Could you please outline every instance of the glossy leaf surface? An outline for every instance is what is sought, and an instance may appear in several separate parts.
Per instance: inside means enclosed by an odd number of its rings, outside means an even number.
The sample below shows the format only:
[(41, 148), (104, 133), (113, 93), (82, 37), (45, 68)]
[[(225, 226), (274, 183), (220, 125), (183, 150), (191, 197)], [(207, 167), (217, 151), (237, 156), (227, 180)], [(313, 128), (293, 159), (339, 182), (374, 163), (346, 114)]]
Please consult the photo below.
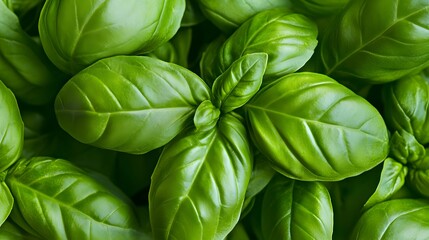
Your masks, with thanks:
[(24, 136), (24, 129), (23, 122), (21, 118), (17, 102), (12, 92), (0, 81), (0, 149), (0, 172), (4, 171), (16, 161), (20, 156), (22, 152)]
[(333, 211), (329, 192), (323, 184), (315, 182), (302, 182), (285, 178), (285, 176), (277, 175), (270, 182), (264, 195), (262, 210), (262, 229), (263, 239), (269, 240), (282, 239), (286, 240), (299, 239), (332, 239), (333, 229)]
[(215, 80), (212, 89), (214, 101), (214, 104), (224, 112), (228, 112), (233, 110), (242, 106), (252, 98), (260, 88), (267, 64), (268, 56), (266, 53), (254, 53), (245, 55), (237, 60), (221, 75)]
[(201, 60), (202, 74), (202, 78), (206, 81), (211, 83), (231, 66), (233, 62), (246, 54), (264, 52), (268, 54), (268, 61), (264, 79), (274, 79), (289, 73), (295, 72), (305, 64), (311, 57), (317, 44), (317, 38), (318, 30), (316, 24), (308, 18), (303, 15), (291, 12), (289, 9), (279, 9), (273, 9), (260, 12), (244, 23), (224, 42), (220, 48), (211, 48), (218, 54), (212, 54), (206, 53)]
[(104, 59), (82, 71), (67, 82), (58, 95), (55, 104), (56, 116), (61, 127), (72, 136), (83, 143), (91, 144), (98, 147), (131, 153), (141, 154), (165, 145), (188, 125), (192, 124), (193, 115), (197, 107), (201, 102), (210, 98), (210, 92), (205, 83), (196, 75), (183, 67), (148, 57), (138, 56), (120, 56)]
[(429, 235), (429, 205), (427, 200), (409, 199), (397, 199), (380, 203), (371, 208), (362, 215), (355, 228), (350, 239), (398, 239), (408, 239), (412, 236), (412, 239), (421, 240), (428, 239)]
[(364, 209), (367, 209), (378, 203), (388, 200), (391, 196), (400, 190), (404, 185), (406, 177), (408, 173), (408, 168), (400, 163), (391, 158), (387, 158), (384, 162), (383, 167), (381, 174), (379, 183), (375, 191), (364, 205)]
[(137, 52), (149, 52), (172, 38), (179, 28), (185, 8), (185, 0), (165, 0), (153, 1), (149, 0), (129, 1), (125, 4), (118, 0), (90, 0), (86, 1), (68, 0), (47, 0), (40, 15), (39, 26), (41, 41), (48, 56), (55, 65), (65, 72), (76, 73), (98, 60), (110, 56), (129, 54)]
[(419, 70), (428, 65), (429, 57), (429, 29), (428, 25), (429, 17), (429, 4), (427, 0), (382, 0), (378, 1), (366, 0), (354, 0), (344, 9), (341, 15), (330, 28), (322, 41), (321, 50), (322, 59), (327, 75), (358, 78), (375, 83), (383, 83), (396, 80), (406, 75)]
[(165, 147), (153, 174), (149, 195), (149, 206), (152, 228), (155, 239), (224, 239), (238, 222), (252, 168), (252, 160), (245, 128), (241, 120), (231, 114), (227, 114), (220, 118), (217, 126), (208, 131), (195, 131), (191, 129), (185, 133), (180, 135)]
[(26, 226), (30, 228), (39, 235), (46, 239), (141, 239), (140, 224), (130, 203), (118, 196), (110, 189), (87, 175), (87, 173), (65, 160), (39, 157), (40, 158), (23, 159), (9, 172), (6, 181), (14, 197), (16, 207), (12, 210), (18, 212), (13, 216), (22, 216), (21, 220), (17, 219), (17, 223), (25, 222)]
[(374, 167), (386, 158), (389, 147), (387, 128), (379, 112), (368, 102), (331, 78), (321, 74), (303, 72), (288, 75), (279, 79), (260, 90), (256, 96), (245, 106), (246, 114), (252, 139), (258, 149), (269, 158), (275, 169), (286, 176), (300, 180), (338, 180), (357, 175)]
[(0, 80), (9, 88), (13, 91), (17, 98), (27, 103), (35, 105), (40, 105), (45, 104), (54, 99), (55, 95), (59, 89), (63, 76), (54, 67), (44, 53), (42, 47), (33, 41), (22, 29), (18, 18), (11, 10), (7, 8), (3, 1), (0, 1), (0, 36)]
[(215, 25), (222, 30), (226, 32), (231, 32), (238, 28), (243, 23), (254, 15), (262, 11), (269, 9), (283, 7), (289, 7), (292, 5), (290, 0), (246, 0), (242, 1), (234, 0), (219, 0), (215, 1), (207, 0), (196, 0), (199, 4), (202, 11), (209, 20)]

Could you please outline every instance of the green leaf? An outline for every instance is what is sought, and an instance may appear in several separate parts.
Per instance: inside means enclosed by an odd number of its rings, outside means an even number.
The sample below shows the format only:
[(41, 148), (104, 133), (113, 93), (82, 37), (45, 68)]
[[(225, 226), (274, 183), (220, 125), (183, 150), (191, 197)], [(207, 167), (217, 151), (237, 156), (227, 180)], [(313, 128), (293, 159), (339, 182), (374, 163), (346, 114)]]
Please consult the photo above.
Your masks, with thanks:
[(77, 74), (65, 84), (58, 95), (55, 104), (56, 115), (60, 126), (78, 141), (98, 147), (113, 150), (137, 154), (141, 154), (165, 145), (185, 128), (191, 124), (193, 115), (198, 105), (205, 100), (210, 99), (210, 91), (204, 82), (197, 75), (182, 67), (149, 57), (139, 56), (118, 56), (101, 60)]
[(403, 164), (413, 163), (419, 160), (425, 156), (426, 152), (424, 147), (417, 141), (413, 135), (403, 130), (399, 130), (394, 132), (390, 140), (390, 154), (395, 160), (400, 162)]
[(200, 104), (196, 110), (194, 117), (194, 124), (196, 128), (196, 130), (201, 131), (209, 130), (215, 126), (219, 118), (220, 114), (220, 110), (214, 106), (210, 100), (205, 100)]
[(304, 12), (313, 17), (320, 17), (338, 14), (348, 3), (351, 0), (293, 0), (294, 4), (304, 9)]
[(270, 182), (264, 195), (262, 210), (262, 231), (264, 239), (268, 240), (273, 239), (332, 239), (333, 229), (333, 211), (329, 192), (323, 184), (315, 182), (304, 182), (288, 179), (280, 175), (276, 175)]
[(268, 61), (266, 70), (263, 81), (268, 82), (279, 77), (296, 71), (302, 67), (311, 57), (317, 44), (317, 36), (318, 32), (317, 25), (308, 18), (303, 15), (292, 12), (286, 9), (277, 8), (260, 12), (241, 25), (234, 33), (227, 38), (220, 48), (216, 49), (216, 54), (205, 54), (201, 60), (200, 65), (203, 69), (201, 71), (202, 77), (206, 82), (211, 83), (231, 66), (234, 61), (247, 54), (264, 52), (268, 54)]
[(8, 173), (6, 181), (15, 199), (15, 205), (12, 211), (17, 213), (10, 215), (19, 224), (24, 223), (23, 228), (29, 228), (45, 239), (141, 239), (140, 224), (135, 214), (133, 206), (121, 196), (116, 195), (115, 191), (88, 176), (86, 172), (64, 160), (39, 157), (40, 158), (23, 159)]
[(377, 109), (365, 100), (334, 80), (322, 74), (301, 72), (284, 76), (261, 90), (250, 102), (245, 105), (245, 110), (251, 137), (256, 146), (271, 162), (274, 168), (285, 176), (300, 180), (338, 180), (357, 175), (374, 167), (380, 163), (386, 158), (389, 149), (388, 132), (383, 119)]
[(2, 180), (0, 183), (0, 227), (4, 223), (9, 216), (12, 210), (14, 202), (14, 199), (8, 187), (4, 181)]
[(360, 239), (364, 240), (371, 239), (411, 239), (409, 238), (421, 240), (428, 239), (429, 235), (429, 203), (427, 200), (413, 199), (398, 199), (394, 200), (386, 201), (376, 205), (364, 213), (359, 220), (350, 238), (351, 239)]
[(408, 168), (400, 163), (391, 158), (387, 158), (384, 162), (383, 167), (381, 174), (379, 183), (375, 191), (364, 205), (364, 210), (368, 209), (376, 204), (387, 200), (404, 186), (405, 180), (408, 173)]
[(429, 78), (424, 77), (423, 73), (421, 73), (406, 77), (388, 84), (383, 85), (382, 90), (382, 96), (384, 113), (383, 115), (389, 127), (393, 130), (400, 131), (400, 130), (405, 131), (413, 135), (421, 144), (425, 144), (429, 143), (429, 117)]
[(6, 220), (0, 227), (0, 239), (5, 240), (33, 240), (42, 239), (32, 235), (21, 228), (10, 220)]
[(423, 68), (429, 64), (429, 28), (427, 23), (429, 19), (429, 5), (427, 0), (355, 0), (350, 2), (339, 17), (333, 23), (321, 43), (321, 54), (323, 63), (326, 69), (326, 74), (336, 77), (355, 77), (373, 83), (383, 83), (395, 80)]
[(152, 228), (155, 239), (224, 239), (237, 223), (239, 219), (252, 168), (252, 159), (246, 130), (241, 120), (236, 116), (229, 113), (220, 118), (217, 127), (207, 131), (198, 131), (190, 129), (177, 137), (165, 147), (153, 174), (149, 195), (149, 205)]
[(408, 180), (408, 185), (413, 189), (422, 195), (426, 197), (429, 197), (429, 149), (426, 149), (424, 155), (420, 158), (415, 161), (409, 163), (409, 172), (407, 182)]
[(214, 81), (212, 88), (214, 104), (224, 112), (229, 112), (244, 105), (246, 103), (256, 94), (262, 84), (263, 75), (264, 75), (267, 64), (268, 56), (266, 53), (253, 53), (245, 55), (234, 61), (232, 65)]
[(23, 122), (21, 118), (17, 102), (13, 94), (0, 80), (0, 148), (0, 172), (2, 172), (14, 163), (20, 156), (22, 152), (24, 136), (24, 129)]
[(208, 19), (215, 25), (220, 29), (226, 32), (232, 32), (247, 20), (256, 14), (262, 11), (269, 9), (283, 7), (288, 7), (292, 6), (291, 1), (289, 0), (250, 0), (239, 1), (219, 0), (215, 1), (207, 0), (196, 0), (199, 4), (201, 10)]
[(67, 1), (55, 0), (46, 0), (40, 16), (39, 24), (40, 38), (47, 55), (58, 68), (65, 72), (74, 74), (100, 59), (117, 55), (126, 55), (135, 53), (150, 52), (171, 39), (178, 30), (185, 8), (186, 0), (178, 0), (140, 1), (136, 0), (130, 1), (126, 4), (118, 0), (89, 0), (84, 2), (76, 0)]
[(36, 105), (43, 105), (53, 100), (60, 87), (63, 76), (50, 62), (43, 51), (42, 47), (33, 41), (24, 31), (21, 27), (18, 17), (5, 5), (3, 1), (0, 1), (0, 31), (0, 80), (9, 88), (13, 91), (17, 98), (29, 104)]
[(197, 0), (186, 0), (186, 6), (185, 11), (183, 17), (181, 21), (181, 26), (184, 27), (189, 27), (194, 26), (202, 22), (206, 19), (199, 7), (198, 4)]

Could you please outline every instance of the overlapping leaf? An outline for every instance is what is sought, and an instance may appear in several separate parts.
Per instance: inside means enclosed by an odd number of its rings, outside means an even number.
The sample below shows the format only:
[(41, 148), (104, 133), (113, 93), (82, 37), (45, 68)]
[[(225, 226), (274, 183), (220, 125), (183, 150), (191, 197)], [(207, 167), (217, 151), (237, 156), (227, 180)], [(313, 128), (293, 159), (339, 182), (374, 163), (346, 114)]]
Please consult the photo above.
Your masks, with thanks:
[(284, 240), (303, 239), (332, 239), (333, 229), (333, 211), (329, 192), (323, 184), (315, 182), (304, 182), (288, 179), (278, 174), (272, 179), (267, 188), (264, 197), (262, 208), (262, 229), (263, 239), (270, 240), (282, 239)]
[[(216, 51), (217, 54), (206, 52), (203, 56), (200, 63), (202, 76), (205, 81), (211, 83), (231, 66), (234, 61), (247, 54), (264, 52), (268, 54), (268, 61), (266, 71), (264, 77), (264, 81), (269, 81), (289, 73), (295, 72), (305, 64), (311, 57), (317, 44), (317, 38), (318, 30), (316, 24), (308, 18), (303, 15), (292, 12), (289, 9), (277, 8), (260, 12), (244, 23), (222, 44), (220, 48), (209, 48), (210, 51)], [(213, 44), (219, 44), (216, 40)]]
[(4, 171), (16, 161), (21, 155), (24, 142), (24, 129), (23, 122), (21, 118), (17, 102), (13, 94), (0, 80), (0, 172)]
[(186, 239), (190, 240), (209, 239), (224, 239), (237, 223), (240, 215), (252, 168), (252, 161), (245, 128), (241, 121), (230, 113), (220, 118), (217, 126), (207, 131), (195, 131), (191, 129), (185, 133), (180, 135), (165, 147), (153, 174), (149, 195), (149, 203), (152, 228), (155, 239)]
[(196, 75), (185, 68), (148, 57), (138, 56), (120, 56), (104, 59), (100, 61), (76, 75), (62, 88), (57, 97), (55, 105), (57, 118), (61, 127), (79, 141), (103, 148), (133, 153), (144, 153), (162, 146), (166, 144), (188, 125), (192, 124), (192, 119), (196, 108), (201, 102), (210, 98), (210, 92), (205, 83)]
[(331, 78), (321, 74), (303, 72), (288, 75), (261, 89), (255, 97), (245, 107), (252, 139), (260, 151), (267, 156), (277, 170), (286, 176), (301, 180), (338, 180), (357, 175), (374, 167), (386, 158), (389, 147), (388, 134), (386, 126), (379, 112), (368, 102)]
[(41, 158), (22, 159), (8, 174), (6, 181), (15, 199), (15, 205), (13, 210), (12, 218), (25, 229), (29, 229), (45, 239), (143, 239), (140, 230), (140, 225), (130, 201), (125, 199), (122, 195), (117, 195), (115, 189), (108, 188), (87, 175), (88, 174), (67, 161), (59, 159)]
[(340, 17), (330, 26), (330, 30), (322, 41), (321, 50), (322, 59), (328, 75), (359, 78), (374, 83), (380, 83), (392, 81), (419, 70), (428, 65), (429, 59), (429, 24), (429, 2), (425, 0), (382, 0), (378, 1), (366, 0), (354, 0), (344, 9)]

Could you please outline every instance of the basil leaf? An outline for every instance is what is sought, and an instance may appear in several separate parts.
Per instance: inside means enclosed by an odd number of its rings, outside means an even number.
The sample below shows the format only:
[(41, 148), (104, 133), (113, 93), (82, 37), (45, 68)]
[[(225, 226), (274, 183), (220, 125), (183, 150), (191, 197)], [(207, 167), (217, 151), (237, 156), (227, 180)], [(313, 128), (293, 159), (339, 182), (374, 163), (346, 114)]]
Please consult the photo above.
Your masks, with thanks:
[(403, 164), (414, 163), (419, 160), (425, 156), (425, 148), (417, 141), (413, 135), (405, 131), (401, 130), (399, 131), (395, 131), (392, 135), (390, 142), (391, 147), (390, 148), (390, 155), (396, 160)]
[(12, 92), (0, 81), (0, 149), (0, 172), (2, 172), (14, 163), (20, 156), (22, 152), (24, 136), (24, 129), (23, 122), (21, 118), (17, 102)]
[(280, 175), (276, 175), (271, 181), (265, 191), (262, 208), (262, 231), (264, 239), (332, 239), (333, 229), (333, 211), (330, 196), (328, 191), (323, 184), (315, 182), (304, 182), (288, 179)]
[(338, 14), (348, 3), (351, 0), (293, 0), (294, 4), (298, 7), (299, 7), (303, 8), (306, 13), (311, 16), (321, 17)]
[(429, 203), (427, 200), (411, 199), (396, 199), (394, 200), (386, 201), (376, 205), (364, 213), (359, 220), (350, 238), (351, 239), (409, 239), (411, 235), (413, 239), (427, 239), (429, 235)]
[(212, 89), (214, 101), (214, 104), (224, 112), (229, 112), (244, 105), (247, 102), (254, 96), (261, 86), (264, 73), (267, 65), (268, 55), (265, 53), (252, 53), (239, 58), (223, 73), (215, 80)]
[(405, 182), (405, 179), (408, 173), (408, 168), (400, 163), (391, 158), (387, 158), (383, 164), (383, 168), (381, 174), (379, 183), (375, 191), (364, 205), (364, 209), (368, 209), (378, 203), (388, 200), (393, 195), (401, 189)]
[(204, 0), (197, 0), (202, 11), (205, 16), (215, 25), (220, 29), (226, 32), (232, 32), (247, 20), (256, 14), (262, 11), (269, 9), (283, 7), (291, 7), (292, 5), (290, 0), (256, 0), (248, 1), (250, 0), (239, 1), (217, 0), (218, 1)]
[(382, 86), (382, 90), (384, 117), (388, 125), (391, 129), (399, 131), (402, 130), (412, 134), (421, 144), (425, 144), (429, 143), (429, 136), (427, 133), (429, 130), (429, 78), (425, 78), (423, 74), (415, 74)]
[(40, 158), (23, 159), (9, 171), (6, 181), (15, 199), (15, 206), (13, 211), (20, 211), (11, 217), (19, 216), (17, 223), (25, 223), (24, 228), (29, 227), (45, 239), (88, 239), (92, 238), (115, 239), (121, 238), (130, 239), (141, 239), (140, 224), (130, 203), (118, 196), (111, 190), (90, 177), (82, 170), (64, 160), (39, 157)]
[(3, 240), (34, 240), (41, 239), (28, 233), (24, 230), (11, 221), (7, 219), (0, 227), (0, 238)]
[(24, 31), (21, 27), (18, 17), (5, 5), (3, 1), (0, 1), (0, 31), (0, 79), (13, 91), (17, 98), (29, 104), (36, 105), (43, 105), (54, 99), (55, 95), (58, 91), (62, 82), (63, 76), (50, 62), (43, 51), (42, 47), (35, 43)]
[(152, 176), (152, 180), (149, 195), (149, 205), (152, 228), (155, 239), (224, 239), (238, 222), (252, 168), (252, 161), (249, 144), (247, 139), (246, 130), (241, 120), (236, 116), (229, 113), (220, 118), (217, 126), (207, 131), (198, 131), (190, 129), (177, 137), (165, 147)]
[(0, 227), (4, 223), (9, 216), (12, 210), (14, 202), (14, 199), (8, 187), (4, 181), (2, 180), (0, 183), (0, 207), (1, 205), (0, 212)]
[(210, 98), (210, 92), (205, 83), (196, 75), (183, 67), (152, 58), (141, 56), (118, 56), (101, 60), (77, 74), (67, 82), (58, 94), (55, 104), (56, 115), (60, 126), (78, 141), (98, 147), (113, 150), (137, 154), (141, 154), (165, 145), (186, 127), (192, 124), (192, 117), (197, 107), (201, 102)]
[(185, 0), (135, 1), (130, 1), (126, 4), (117, 0), (90, 0), (85, 2), (74, 0), (70, 1), (46, 0), (40, 16), (39, 24), (40, 38), (47, 55), (58, 68), (65, 72), (74, 74), (100, 59), (112, 56), (152, 51), (173, 37), (178, 30), (185, 8)]
[(207, 82), (211, 83), (231, 66), (233, 62), (246, 54), (264, 52), (268, 54), (268, 61), (264, 79), (266, 82), (296, 71), (304, 65), (311, 57), (317, 44), (317, 36), (318, 30), (316, 24), (308, 18), (303, 15), (291, 12), (290, 10), (279, 8), (264, 11), (257, 14), (241, 25), (222, 45), (217, 51), (214, 59), (209, 59), (214, 54), (205, 54), (201, 60), (200, 67), (209, 69), (205, 69), (201, 70), (202, 78)]
[(321, 43), (321, 54), (323, 63), (326, 69), (326, 74), (336, 77), (354, 77), (374, 83), (382, 83), (392, 81), (419, 70), (428, 65), (429, 59), (429, 28), (427, 23), (429, 19), (429, 5), (427, 0), (383, 0), (379, 1), (365, 0), (355, 0), (350, 2), (336, 21), (334, 21)]
[(202, 13), (197, 1), (195, 0), (186, 0), (186, 6), (185, 11), (183, 17), (181, 21), (181, 26), (184, 27), (189, 27), (194, 26), (202, 22), (206, 19), (203, 13)]
[(365, 100), (334, 80), (322, 74), (301, 72), (284, 76), (261, 90), (245, 107), (251, 137), (256, 146), (271, 162), (276, 170), (288, 177), (300, 180), (338, 180), (357, 175), (374, 167), (380, 163), (386, 158), (389, 148), (388, 133), (384, 122), (378, 110)]
[(194, 124), (197, 130), (203, 130), (201, 131), (207, 130), (213, 128), (216, 124), (218, 120), (220, 115), (220, 111), (214, 106), (210, 100), (205, 100), (200, 104), (196, 110), (194, 117)]
[(422, 157), (416, 160), (409, 163), (409, 165), (408, 184), (411, 188), (422, 195), (426, 197), (429, 197), (429, 149), (426, 148)]

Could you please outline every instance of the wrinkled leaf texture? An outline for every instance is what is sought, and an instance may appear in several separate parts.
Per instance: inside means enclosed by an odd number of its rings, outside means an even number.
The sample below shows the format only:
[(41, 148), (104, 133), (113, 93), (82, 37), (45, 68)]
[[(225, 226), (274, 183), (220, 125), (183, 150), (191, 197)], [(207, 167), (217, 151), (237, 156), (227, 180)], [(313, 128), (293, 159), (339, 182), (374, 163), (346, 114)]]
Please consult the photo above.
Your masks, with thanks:
[(15, 199), (15, 204), (12, 217), (19, 216), (16, 220), (18, 224), (23, 223), (23, 228), (30, 229), (44, 239), (141, 239), (140, 225), (130, 201), (126, 199), (121, 195), (116, 195), (114, 190), (110, 189), (91, 178), (82, 170), (65, 160), (37, 157), (35, 158), (21, 160), (8, 174), (6, 181)]
[(209, 239), (224, 239), (238, 222), (252, 169), (252, 160), (246, 130), (241, 120), (233, 114), (226, 114), (220, 118), (217, 126), (208, 131), (197, 131), (190, 129), (185, 133), (180, 135), (165, 147), (153, 174), (149, 195), (150, 218), (155, 239), (186, 239), (190, 240)]
[(276, 170), (288, 177), (300, 180), (338, 180), (357, 175), (374, 167), (383, 161), (387, 156), (389, 145), (387, 128), (379, 112), (367, 101), (342, 85), (325, 75), (314, 73), (302, 72), (287, 75), (260, 90), (250, 102), (245, 105), (246, 116), (251, 137), (257, 148), (269, 159)]
[(328, 75), (336, 77), (356, 77), (374, 83), (383, 83), (396, 80), (406, 75), (419, 70), (428, 65), (429, 61), (429, 2), (425, 0), (354, 0), (343, 10), (340, 17), (334, 21), (324, 38), (321, 45), (321, 56)]
[(72, 136), (81, 142), (108, 149), (137, 154), (141, 154), (165, 145), (186, 127), (191, 124), (195, 110), (201, 102), (210, 98), (210, 91), (205, 83), (197, 75), (182, 67), (149, 57), (139, 56), (118, 56), (101, 60), (82, 71), (67, 82), (58, 94), (55, 104), (56, 116), (61, 127)]

